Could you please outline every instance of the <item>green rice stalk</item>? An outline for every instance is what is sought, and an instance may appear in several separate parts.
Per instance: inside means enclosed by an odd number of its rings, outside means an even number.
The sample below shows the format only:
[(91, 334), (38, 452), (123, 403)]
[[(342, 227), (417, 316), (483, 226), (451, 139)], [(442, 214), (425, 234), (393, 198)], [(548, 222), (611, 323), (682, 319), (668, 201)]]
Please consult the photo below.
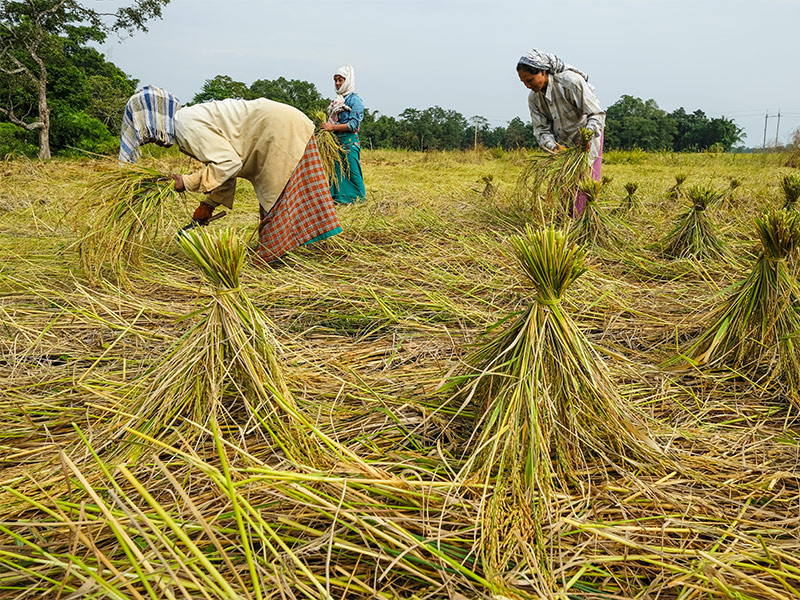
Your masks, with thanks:
[(456, 387), (455, 400), (474, 405), (478, 418), (470, 455), (461, 474), (495, 486), (492, 494), (483, 501), (482, 555), (488, 566), (501, 571), (514, 553), (516, 533), (534, 544), (541, 569), (547, 571), (541, 526), (557, 491), (588, 493), (587, 471), (592, 468), (611, 469), (621, 473), (660, 461), (661, 455), (642, 421), (628, 407), (611, 382), (598, 354), (563, 308), (561, 301), (568, 287), (585, 271), (585, 250), (571, 242), (563, 231), (548, 228), (535, 232), (528, 225), (525, 234), (510, 239), (521, 270), (535, 290), (533, 301), (506, 329), (492, 335), (467, 361), (468, 369), (448, 384)]
[(586, 204), (584, 210), (578, 218), (570, 222), (569, 237), (572, 242), (578, 245), (585, 245), (610, 249), (618, 246), (620, 239), (616, 231), (614, 220), (604, 212), (598, 205), (598, 199), (605, 184), (601, 181), (596, 181), (590, 178), (585, 178), (579, 183), (578, 190), (586, 196)]
[(783, 208), (789, 210), (798, 211), (797, 203), (800, 198), (800, 175), (792, 173), (793, 174), (784, 175), (781, 180), (781, 187), (784, 194), (784, 203)]
[(695, 364), (713, 367), (727, 366), (748, 374), (766, 373), (769, 378), (780, 377), (786, 384), (794, 401), (799, 407), (798, 394), (800, 387), (800, 295), (796, 278), (790, 263), (800, 245), (800, 214), (788, 211), (779, 211), (756, 218), (755, 223), (762, 246), (762, 251), (748, 276), (729, 290), (727, 299), (712, 315), (709, 327), (683, 354)]
[[(338, 172), (349, 176), (349, 165), (344, 148), (342, 146), (339, 138), (336, 133), (316, 127), (315, 135), (316, 141), (320, 154), (324, 170), (330, 185), (338, 185)], [(324, 111), (315, 111), (314, 116), (319, 124), (327, 121), (327, 116)]]
[(84, 197), (86, 218), (90, 226), (89, 231), (78, 243), (80, 262), (88, 279), (95, 284), (108, 274), (117, 282), (127, 283), (129, 270), (141, 268), (143, 250), (151, 246), (156, 236), (163, 225), (168, 201), (174, 199), (177, 195), (171, 178), (157, 170), (139, 165), (125, 165), (118, 168), (104, 170), (97, 174), (90, 183)]
[(621, 215), (619, 216), (630, 214), (638, 209), (640, 202), (637, 192), (639, 185), (633, 182), (629, 182), (624, 185), (626, 196), (622, 199), (620, 203), (612, 212), (613, 215)]
[(568, 214), (578, 188), (578, 183), (588, 175), (591, 169), (590, 156), (591, 143), (594, 133), (589, 129), (581, 128), (581, 141), (575, 146), (569, 147), (559, 152), (536, 156), (525, 165), (516, 185), (517, 195), (532, 197), (539, 201), (542, 197), (547, 204), (556, 209), (560, 215)]
[(667, 190), (667, 200), (677, 200), (683, 195), (683, 191), (682, 187), (687, 178), (687, 174), (680, 173), (675, 175), (675, 184)]
[[(80, 435), (92, 464), (83, 467), (62, 453), (63, 474), (73, 482), (70, 490), (58, 496), (34, 497), (9, 488), (4, 489), (28, 506), (23, 520), (1, 523), (0, 586), (36, 591), (38, 597), (57, 597), (59, 588), (71, 594), (82, 588), (110, 598), (324, 598), (406, 598), (424, 589), (458, 591), (467, 598), (510, 593), (503, 584), (484, 577), (472, 550), (474, 527), (463, 520), (461, 513), (472, 506), (457, 495), (453, 481), (422, 479), (422, 473), (411, 473), (411, 485), (403, 478), (376, 480), (309, 470), (295, 472), (272, 469), (263, 464), (242, 468), (247, 453), (226, 441), (224, 434), (215, 429), (216, 459), (211, 462), (190, 450), (182, 451), (154, 441), (160, 451), (149, 463), (111, 465)], [(397, 465), (407, 474), (412, 465)], [(450, 597), (446, 591), (434, 597)], [(531, 597), (523, 592), (513, 597)]]
[(686, 196), (691, 203), (691, 207), (678, 217), (672, 230), (661, 243), (661, 253), (666, 256), (677, 258), (693, 257), (698, 258), (719, 258), (723, 256), (726, 247), (720, 238), (719, 230), (707, 215), (707, 208), (722, 199), (722, 194), (702, 186), (692, 186)]

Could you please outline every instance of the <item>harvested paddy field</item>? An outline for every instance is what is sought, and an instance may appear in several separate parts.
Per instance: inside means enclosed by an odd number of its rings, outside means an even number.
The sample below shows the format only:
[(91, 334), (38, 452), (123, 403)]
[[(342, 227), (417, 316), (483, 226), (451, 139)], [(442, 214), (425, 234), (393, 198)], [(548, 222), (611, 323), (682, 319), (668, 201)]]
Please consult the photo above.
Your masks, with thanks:
[[(527, 155), (490, 150), (457, 153), (363, 152), (368, 202), (338, 208), (343, 234), (294, 252), (271, 266), (258, 265), (245, 248), (240, 269), (223, 284), (211, 280), (176, 234), (189, 221), (197, 196), (165, 201), (158, 231), (138, 239), (137, 262), (125, 268), (86, 268), (86, 244), (100, 207), (86, 193), (106, 164), (95, 161), (0, 162), (0, 598), (365, 598), (800, 599), (800, 430), (794, 330), (767, 335), (796, 305), (797, 252), (771, 253), (755, 220), (784, 209), (787, 168), (781, 155), (608, 153), (603, 166), (607, 179), (593, 206), (613, 233), (613, 243), (598, 244), (596, 228), (562, 294), (541, 303), (566, 315), (588, 348), (582, 364), (563, 366), (564, 373), (595, 369), (573, 394), (598, 381), (623, 409), (593, 426), (611, 438), (626, 414), (659, 458), (624, 461), (588, 449), (570, 468), (551, 438), (589, 439), (589, 430), (556, 423), (537, 456), (556, 465), (544, 475), (522, 454), (504, 459), (519, 480), (485, 462), (486, 448), (508, 439), (537, 438), (523, 421), (508, 421), (487, 438), (486, 406), (453, 382), (470, 378), (471, 356), (543, 295), (526, 277), (511, 240), (539, 227), (532, 203), (514, 192)], [(757, 313), (764, 337), (735, 361), (716, 360), (702, 336), (712, 330), (712, 347), (728, 342), (719, 317), (761, 258), (766, 266), (780, 263), (778, 313)], [(253, 243), (258, 205), (251, 187), (240, 184), (234, 210), (205, 228), (209, 241), (230, 228), (226, 249)], [(712, 252), (696, 252), (679, 218), (690, 210), (711, 242)], [(189, 171), (187, 159), (163, 151), (143, 161), (161, 172)], [(555, 395), (559, 377), (550, 373), (530, 395)]]

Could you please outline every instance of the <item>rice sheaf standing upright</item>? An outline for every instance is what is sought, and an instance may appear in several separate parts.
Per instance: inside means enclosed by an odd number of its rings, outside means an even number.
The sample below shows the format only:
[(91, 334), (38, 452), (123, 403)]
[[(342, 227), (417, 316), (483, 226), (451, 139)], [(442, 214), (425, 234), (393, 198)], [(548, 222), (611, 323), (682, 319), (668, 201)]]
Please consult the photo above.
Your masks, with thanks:
[(790, 261), (800, 247), (800, 213), (785, 210), (764, 215), (754, 220), (762, 246), (762, 250), (748, 276), (729, 290), (726, 301), (712, 314), (709, 328), (692, 343), (683, 355), (695, 364), (713, 367), (728, 366), (751, 375), (763, 374), (770, 378), (779, 378), (785, 383), (791, 400), (800, 408), (800, 292), (795, 274)]
[(189, 316), (197, 318), (138, 386), (137, 395), (140, 399), (126, 425), (141, 434), (161, 437), (165, 442), (177, 435), (186, 440), (201, 438), (203, 429), (215, 427), (217, 423), (230, 430), (263, 432), (266, 440), (292, 460), (314, 465), (322, 458), (321, 448), (328, 440), (320, 444), (306, 427), (314, 429), (302, 413), (286, 383), (278, 357), (279, 347), (267, 317), (249, 298), (241, 286), (239, 276), (249, 249), (231, 229), (212, 233), (198, 228), (181, 234), (179, 241), (181, 248), (200, 270), (206, 283), (207, 304)]
[(661, 243), (661, 253), (667, 256), (675, 258), (718, 258), (724, 255), (725, 246), (720, 237), (720, 233), (707, 214), (707, 209), (721, 199), (723, 195), (709, 188), (702, 186), (692, 186), (686, 195), (691, 204), (689, 208), (677, 218), (672, 230)]
[(569, 239), (579, 245), (587, 245), (610, 249), (618, 245), (620, 239), (614, 224), (614, 220), (605, 213), (602, 208), (598, 206), (598, 200), (605, 183), (588, 178), (584, 178), (578, 185), (579, 190), (586, 198), (585, 208), (578, 218), (570, 222), (569, 231)]
[(624, 187), (626, 194), (622, 199), (619, 204), (612, 212), (612, 214), (622, 216), (635, 211), (639, 206), (639, 197), (637, 193), (638, 188), (638, 184), (633, 182), (629, 182), (624, 185)]
[(781, 188), (784, 194), (784, 209), (798, 211), (798, 199), (800, 199), (800, 175), (792, 173), (793, 174), (784, 175), (781, 180)]
[(449, 383), (457, 389), (454, 400), (473, 403), (479, 416), (469, 455), (461, 474), (465, 479), (476, 478), (494, 490), (482, 499), (482, 552), (485, 563), (501, 571), (521, 539), (532, 541), (541, 567), (547, 570), (542, 525), (546, 521), (555, 490), (576, 491), (585, 498), (590, 484), (587, 466), (626, 472), (660, 461), (661, 454), (645, 426), (616, 391), (598, 354), (560, 303), (568, 287), (586, 271), (584, 250), (570, 241), (564, 231), (548, 228), (534, 232), (528, 225), (525, 234), (510, 239), (521, 270), (534, 288), (534, 298), (506, 329), (481, 344), (480, 348), (467, 360), (468, 368)]

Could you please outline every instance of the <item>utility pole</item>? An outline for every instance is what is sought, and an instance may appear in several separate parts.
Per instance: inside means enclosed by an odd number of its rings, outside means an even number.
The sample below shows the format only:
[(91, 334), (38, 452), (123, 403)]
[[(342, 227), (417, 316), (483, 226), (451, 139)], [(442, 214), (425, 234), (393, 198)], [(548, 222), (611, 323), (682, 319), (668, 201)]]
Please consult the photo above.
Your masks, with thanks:
[(777, 149), (779, 142), (779, 130), (781, 114), (779, 109), (777, 116), (776, 136), (775, 141), (775, 145)]
[(474, 150), (477, 150), (477, 121), (474, 127)]
[(765, 118), (764, 135), (762, 149), (766, 150), (766, 146), (767, 126), (767, 122), (769, 115), (767, 114), (769, 113), (765, 114)]

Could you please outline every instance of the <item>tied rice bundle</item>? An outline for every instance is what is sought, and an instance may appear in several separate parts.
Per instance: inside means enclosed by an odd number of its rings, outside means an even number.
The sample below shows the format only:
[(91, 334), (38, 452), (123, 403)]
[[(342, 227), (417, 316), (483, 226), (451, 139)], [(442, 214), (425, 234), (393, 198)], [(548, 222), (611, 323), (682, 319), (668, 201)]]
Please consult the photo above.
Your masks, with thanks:
[(612, 214), (621, 216), (629, 214), (637, 210), (639, 206), (639, 197), (637, 191), (639, 185), (633, 182), (629, 182), (624, 185), (626, 195), (621, 201), (619, 205), (613, 210)]
[(619, 237), (616, 232), (613, 220), (601, 210), (598, 204), (598, 198), (605, 184), (602, 180), (598, 182), (590, 178), (586, 178), (579, 183), (578, 190), (586, 196), (586, 205), (580, 216), (569, 225), (569, 239), (577, 245), (589, 245), (609, 249), (615, 247), (619, 242)]
[(675, 184), (667, 190), (667, 200), (676, 200), (680, 198), (683, 194), (683, 185), (687, 178), (687, 174), (675, 174)]
[(558, 207), (562, 214), (569, 214), (569, 209), (577, 191), (579, 182), (591, 172), (590, 154), (591, 142), (595, 132), (583, 127), (580, 132), (580, 142), (575, 146), (566, 148), (558, 152), (535, 157), (525, 166), (517, 183), (517, 195), (530, 195), (537, 199), (543, 197), (545, 201)]
[(88, 279), (93, 282), (100, 281), (107, 271), (118, 282), (127, 283), (129, 270), (141, 267), (143, 250), (151, 245), (165, 221), (167, 210), (167, 202), (177, 196), (171, 178), (158, 170), (138, 165), (125, 165), (118, 168), (100, 171), (89, 184), (85, 197), (87, 210), (94, 211), (87, 218), (91, 229), (80, 241), (78, 245), (81, 264)]
[(780, 377), (787, 385), (794, 402), (799, 406), (798, 395), (800, 388), (800, 354), (797, 337), (800, 333), (800, 295), (796, 279), (789, 265), (789, 260), (800, 246), (800, 213), (780, 211), (754, 219), (762, 246), (762, 250), (752, 270), (744, 280), (732, 287), (725, 302), (713, 313), (710, 327), (683, 353), (694, 364), (716, 367), (725, 365), (750, 374), (766, 369), (769, 377)]
[(462, 472), (462, 477), (473, 477), (494, 486), (490, 496), (483, 498), (482, 513), (483, 524), (482, 549), (485, 564), (501, 570), (519, 537), (534, 543), (540, 564), (529, 566), (546, 570), (541, 523), (545, 520), (555, 491), (576, 488), (585, 496), (588, 492), (588, 463), (621, 471), (659, 461), (660, 453), (643, 424), (628, 407), (614, 387), (596, 351), (562, 307), (561, 300), (568, 287), (585, 271), (585, 250), (570, 242), (565, 232), (551, 228), (535, 232), (528, 226), (524, 235), (513, 237), (511, 241), (521, 269), (536, 291), (531, 305), (516, 317), (510, 327), (485, 342), (467, 361), (470, 368), (447, 384), (456, 387), (455, 399), (475, 404), (479, 419), (472, 442), (473, 450)]
[(191, 440), (200, 437), (201, 431), (219, 422), (226, 422), (228, 427), (242, 431), (264, 431), (267, 439), (293, 460), (315, 463), (318, 456), (308, 434), (297, 431), (306, 422), (286, 384), (278, 358), (279, 347), (268, 319), (251, 301), (240, 285), (239, 274), (247, 253), (246, 246), (231, 229), (211, 234), (200, 228), (181, 234), (179, 241), (182, 249), (201, 271), (207, 285), (210, 298), (206, 306), (191, 315), (201, 315), (140, 384), (140, 401), (127, 425), (141, 434), (160, 437), (166, 441), (173, 437)]
[(723, 200), (726, 205), (733, 206), (736, 202), (736, 197), (735, 193), (737, 189), (741, 186), (741, 181), (736, 178), (731, 178), (728, 189), (724, 192), (723, 196)]
[(707, 215), (706, 209), (721, 199), (723, 195), (703, 186), (693, 186), (688, 192), (687, 197), (691, 203), (691, 207), (678, 217), (672, 230), (661, 244), (661, 251), (663, 255), (675, 258), (719, 258), (723, 256), (726, 247), (720, 238), (720, 234), (716, 226)]
[[(318, 126), (315, 132), (315, 138), (319, 150), (324, 171), (331, 185), (338, 185), (338, 179), (337, 174), (342, 173), (349, 174), (349, 167), (345, 151), (338, 137), (334, 132), (322, 129)], [(324, 111), (316, 111), (314, 116), (319, 125), (327, 120), (327, 116)]]
[(800, 199), (800, 176), (796, 174), (789, 174), (784, 176), (781, 181), (781, 188), (784, 194), (784, 203), (783, 208), (788, 210), (797, 211), (797, 207), (798, 199)]

